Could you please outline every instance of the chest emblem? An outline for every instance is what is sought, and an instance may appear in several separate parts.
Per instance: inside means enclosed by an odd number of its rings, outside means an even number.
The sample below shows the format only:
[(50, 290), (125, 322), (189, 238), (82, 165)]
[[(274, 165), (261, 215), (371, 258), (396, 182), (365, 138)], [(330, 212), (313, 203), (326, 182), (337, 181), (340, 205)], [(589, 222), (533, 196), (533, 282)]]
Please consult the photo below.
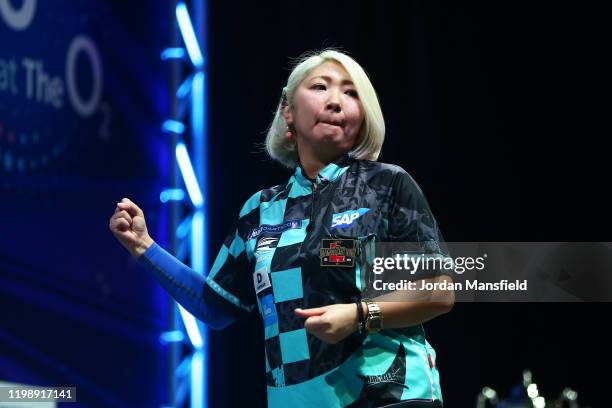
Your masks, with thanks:
[(350, 210), (340, 213), (333, 214), (331, 228), (343, 228), (349, 226), (357, 219), (361, 216), (366, 213), (371, 209), (368, 208), (360, 208), (356, 210)]
[(321, 243), (320, 254), (321, 266), (332, 266), (353, 267), (355, 264), (355, 257), (356, 253), (355, 244), (355, 240), (351, 239), (323, 239)]

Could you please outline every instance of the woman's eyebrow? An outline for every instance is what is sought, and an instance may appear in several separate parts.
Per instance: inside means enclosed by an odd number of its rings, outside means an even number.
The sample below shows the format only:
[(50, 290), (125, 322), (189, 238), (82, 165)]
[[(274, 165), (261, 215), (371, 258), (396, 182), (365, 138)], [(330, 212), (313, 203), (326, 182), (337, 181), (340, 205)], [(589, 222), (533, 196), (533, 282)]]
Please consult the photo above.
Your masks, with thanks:
[[(327, 81), (328, 82), (332, 82), (332, 78), (328, 76), (324, 75), (320, 75), (322, 76), (319, 76), (311, 78), (311, 80), (318, 79), (316, 78), (321, 78)], [(349, 79), (344, 79), (346, 80), (342, 80), (341, 83), (343, 85), (347, 84), (351, 84), (352, 85), (353, 83), (354, 82)]]

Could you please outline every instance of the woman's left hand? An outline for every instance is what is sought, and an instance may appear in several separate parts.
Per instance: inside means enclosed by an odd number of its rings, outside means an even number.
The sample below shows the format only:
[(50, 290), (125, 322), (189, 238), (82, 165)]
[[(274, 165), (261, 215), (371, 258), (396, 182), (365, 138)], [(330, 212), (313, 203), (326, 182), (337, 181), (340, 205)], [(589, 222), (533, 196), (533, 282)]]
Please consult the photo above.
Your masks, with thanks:
[(347, 337), (357, 329), (357, 324), (358, 318), (356, 305), (354, 304), (337, 304), (315, 308), (305, 309), (296, 308), (294, 312), (299, 317), (306, 318), (304, 325), (306, 330), (326, 343), (334, 344), (339, 342)]

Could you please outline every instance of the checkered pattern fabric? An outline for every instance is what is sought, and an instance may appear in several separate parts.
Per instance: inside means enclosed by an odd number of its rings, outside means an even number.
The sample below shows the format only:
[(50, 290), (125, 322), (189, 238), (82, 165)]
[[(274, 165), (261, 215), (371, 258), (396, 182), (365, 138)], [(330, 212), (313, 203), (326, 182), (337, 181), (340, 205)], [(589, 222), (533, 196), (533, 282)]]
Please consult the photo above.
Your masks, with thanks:
[[(375, 235), (379, 240), (416, 241), (441, 241), (442, 237), (419, 187), (407, 173), (397, 166), (353, 159), (347, 154), (324, 168), (314, 180), (308, 179), (299, 166), (286, 184), (263, 190), (253, 195), (243, 206), (234, 230), (227, 237), (208, 276), (205, 291), (213, 292), (225, 301), (231, 313), (237, 316), (243, 311), (258, 310), (264, 327), (265, 339), (266, 370), (270, 406), (281, 404), (284, 397), (294, 397), (313, 405), (330, 406), (379, 406), (374, 404), (410, 399), (441, 400), (436, 370), (422, 361), (422, 355), (430, 354), (421, 328), (380, 334), (366, 338), (356, 333), (338, 344), (326, 344), (304, 330), (304, 320), (294, 315), (295, 308), (310, 308), (339, 303), (351, 303), (360, 298), (363, 282), (359, 275), (359, 267), (321, 267), (319, 255), (321, 240), (333, 236), (358, 240)], [(385, 391), (377, 397), (369, 394), (365, 382), (369, 378), (356, 362), (371, 355), (373, 368), (379, 362), (383, 373), (389, 368), (384, 365), (405, 363), (411, 358), (419, 362), (410, 383), (393, 391)], [(350, 377), (350, 381), (342, 379), (341, 372)]]

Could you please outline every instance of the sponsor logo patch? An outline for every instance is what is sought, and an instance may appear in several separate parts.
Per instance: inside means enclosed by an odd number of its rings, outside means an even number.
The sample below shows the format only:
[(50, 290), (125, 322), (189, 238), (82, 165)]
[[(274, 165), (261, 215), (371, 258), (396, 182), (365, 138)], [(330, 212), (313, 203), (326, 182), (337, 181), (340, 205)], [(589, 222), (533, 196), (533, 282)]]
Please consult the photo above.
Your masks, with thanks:
[(355, 264), (355, 239), (323, 239), (321, 243), (320, 252), (321, 266), (332, 266), (353, 267)]
[(331, 228), (342, 228), (346, 227), (350, 225), (358, 218), (369, 211), (369, 208), (360, 208), (356, 210), (350, 210), (340, 213), (333, 214)]
[(302, 224), (302, 220), (290, 220), (281, 224), (271, 225), (265, 224), (251, 230), (248, 239), (252, 239), (257, 237), (263, 233), (278, 234), (283, 232), (289, 229), (297, 229), (301, 228)]
[(256, 250), (257, 251), (270, 251), (276, 247), (278, 243), (279, 239), (278, 237), (261, 237), (257, 243)]
[(274, 324), (278, 322), (278, 320), (272, 294), (269, 294), (260, 299), (262, 317), (264, 322), (264, 326), (269, 326)]
[(254, 272), (253, 276), (255, 289), (257, 295), (259, 293), (267, 288), (271, 287), (268, 271), (267, 273), (267, 267), (262, 267)]

